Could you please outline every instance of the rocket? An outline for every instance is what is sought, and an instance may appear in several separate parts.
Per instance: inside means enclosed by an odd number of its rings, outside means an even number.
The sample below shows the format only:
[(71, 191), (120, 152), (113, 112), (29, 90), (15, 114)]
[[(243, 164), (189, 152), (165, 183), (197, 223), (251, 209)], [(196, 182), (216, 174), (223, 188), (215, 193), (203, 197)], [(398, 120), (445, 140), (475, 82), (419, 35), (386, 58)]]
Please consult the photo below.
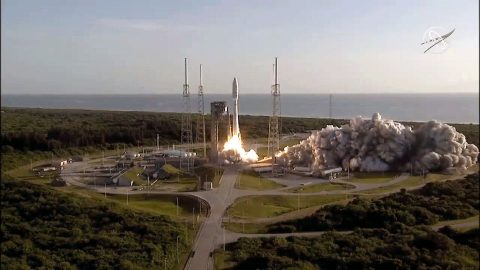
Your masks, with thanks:
[(234, 136), (238, 135), (238, 137), (240, 137), (240, 133), (238, 117), (238, 101), (239, 97), (238, 92), (238, 83), (236, 78), (234, 77), (233, 81), (232, 90), (232, 95), (234, 103), (233, 117), (233, 121), (232, 126), (233, 126), (232, 135)]

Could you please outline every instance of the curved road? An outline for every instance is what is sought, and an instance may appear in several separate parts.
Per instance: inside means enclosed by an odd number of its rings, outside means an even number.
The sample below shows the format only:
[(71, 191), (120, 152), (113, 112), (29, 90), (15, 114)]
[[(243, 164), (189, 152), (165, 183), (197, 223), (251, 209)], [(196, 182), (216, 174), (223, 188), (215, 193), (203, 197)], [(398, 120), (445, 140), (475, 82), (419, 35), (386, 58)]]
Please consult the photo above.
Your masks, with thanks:
[[(210, 191), (190, 192), (177, 192), (159, 191), (151, 190), (150, 193), (161, 194), (184, 195), (196, 196), (206, 201), (210, 206), (210, 214), (202, 224), (197, 235), (193, 248), (193, 255), (187, 262), (185, 269), (214, 269), (213, 258), (210, 256), (214, 250), (221, 247), (225, 243), (230, 243), (236, 241), (241, 237), (250, 237), (301, 236), (312, 237), (321, 235), (326, 232), (311, 232), (283, 234), (245, 234), (227, 231), (222, 226), (223, 217), (228, 207), (238, 198), (250, 195), (275, 195), (298, 196), (323, 195), (332, 194), (345, 194), (346, 190), (339, 190), (325, 191), (310, 193), (286, 193), (285, 189), (293, 187), (293, 185), (272, 190), (266, 190), (262, 191), (254, 190), (246, 190), (236, 189), (235, 185), (238, 175), (238, 167), (226, 167), (220, 181), (219, 187)], [(89, 164), (86, 161), (68, 164), (62, 172), (62, 176), (67, 183), (91, 189), (101, 193), (118, 194), (126, 194), (130, 187), (108, 187), (100, 186), (94, 187), (72, 179), (76, 172), (83, 170)], [(335, 182), (353, 184), (356, 188), (348, 190), (347, 194), (356, 194), (360, 191), (391, 185), (402, 181), (408, 178), (408, 174), (405, 173), (387, 183), (373, 184), (365, 184), (346, 182), (341, 179), (334, 180)], [(141, 191), (129, 191), (130, 194), (137, 194), (148, 193), (145, 190)], [(299, 186), (297, 182), (294, 186)], [(277, 182), (285, 182), (281, 180)], [(276, 181), (279, 179), (272, 179)]]

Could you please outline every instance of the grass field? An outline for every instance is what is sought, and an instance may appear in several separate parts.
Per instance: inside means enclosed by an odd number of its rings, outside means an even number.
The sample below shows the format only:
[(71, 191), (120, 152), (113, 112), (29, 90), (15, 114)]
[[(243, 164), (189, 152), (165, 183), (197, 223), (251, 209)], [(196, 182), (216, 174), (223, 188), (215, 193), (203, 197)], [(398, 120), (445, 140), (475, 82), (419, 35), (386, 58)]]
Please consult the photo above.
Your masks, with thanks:
[[(111, 194), (107, 194), (106, 199), (103, 193), (99, 193), (88, 189), (76, 186), (68, 186), (55, 188), (55, 189), (61, 192), (70, 193), (79, 196), (96, 199), (110, 203), (114, 203), (120, 207), (128, 208), (132, 210), (136, 210), (140, 212), (145, 212), (157, 215), (165, 215), (177, 220), (179, 219), (183, 220), (187, 218), (190, 223), (192, 219), (193, 208), (195, 208), (195, 213), (198, 214), (200, 207), (200, 202), (193, 197), (187, 196), (180, 196), (160, 194), (130, 194), (128, 197), (129, 204), (127, 205), (127, 195)], [(177, 196), (179, 200), (179, 212), (177, 217), (176, 202)], [(202, 204), (202, 212), (205, 216), (206, 207)]]
[(268, 195), (266, 196), (247, 196), (237, 199), (227, 211), (227, 216), (246, 219), (263, 218), (275, 217), (276, 216), (300, 209), (321, 205), (343, 200), (345, 199), (345, 195), (323, 195), (321, 196), (317, 195), (313, 196), (275, 195)]
[(397, 177), (401, 174), (400, 173), (394, 172), (357, 172), (353, 173), (348, 181), (355, 183), (370, 184), (378, 184), (387, 183), (391, 181), (396, 177)]
[(187, 181), (189, 180), (178, 182), (174, 182), (159, 180), (159, 181), (155, 183), (152, 187), (153, 190), (170, 191), (187, 192), (192, 191), (196, 191), (198, 185), (197, 181), (193, 180)]
[[(107, 198), (109, 199), (125, 205), (125, 207), (160, 215), (166, 215), (171, 217), (192, 218), (193, 209), (195, 208), (195, 213), (199, 215), (200, 204), (195, 198), (179, 196), (152, 194), (148, 195), (142, 194), (137, 194), (135, 195), (129, 195), (129, 200), (128, 207), (126, 204), (126, 195), (108, 195)], [(176, 200), (177, 196), (179, 200), (178, 216), (177, 217)], [(202, 213), (205, 214), (205, 206), (202, 206)]]
[[(19, 180), (23, 180), (38, 184), (50, 184), (53, 178), (60, 176), (58, 171), (42, 173), (43, 177), (42, 177), (38, 175), (34, 174), (30, 168), (30, 165), (25, 165), (8, 171), (7, 174), (12, 177)], [(40, 166), (42, 165), (46, 165), (46, 161), (38, 161), (36, 162), (32, 162), (32, 167)]]
[(266, 223), (245, 223), (227, 222), (223, 223), (223, 224), (226, 229), (233, 232), (243, 233), (252, 234), (267, 233), (267, 225), (270, 225)]
[(122, 175), (128, 179), (128, 180), (133, 181), (135, 186), (147, 184), (147, 180), (146, 182), (140, 175), (142, 174), (143, 170), (143, 168), (137, 167), (133, 167), (129, 169)]
[(401, 190), (399, 189), (403, 188), (408, 188), (420, 186), (430, 182), (444, 181), (450, 179), (455, 178), (455, 176), (443, 174), (435, 173), (430, 173), (424, 178), (421, 176), (409, 176), (404, 180), (395, 184), (363, 191), (358, 192), (360, 193), (367, 194), (376, 194), (389, 192)]
[[(479, 220), (480, 216), (476, 215), (469, 218), (464, 219), (454, 220), (442, 221), (435, 224), (431, 227), (438, 228), (440, 228), (444, 226), (450, 226), (460, 231), (465, 231), (472, 228), (478, 228), (479, 224)], [(462, 224), (465, 224), (469, 226), (462, 226)]]
[(286, 190), (287, 192), (298, 193), (311, 193), (324, 191), (341, 190), (347, 190), (355, 188), (355, 186), (346, 184), (336, 183), (321, 183), (317, 184), (313, 184), (300, 187), (296, 187), (291, 189)]
[(244, 189), (263, 190), (267, 190), (279, 188), (283, 187), (283, 185), (276, 183), (276, 182), (258, 175), (242, 173), (240, 173), (238, 178), (237, 179), (235, 187), (238, 189)]

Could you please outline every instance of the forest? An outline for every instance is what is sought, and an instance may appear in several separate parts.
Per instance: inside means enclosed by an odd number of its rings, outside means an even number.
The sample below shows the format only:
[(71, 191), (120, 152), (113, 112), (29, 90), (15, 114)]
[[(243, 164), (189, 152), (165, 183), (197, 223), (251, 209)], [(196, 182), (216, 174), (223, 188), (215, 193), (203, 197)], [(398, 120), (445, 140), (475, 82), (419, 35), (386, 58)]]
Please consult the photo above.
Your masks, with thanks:
[[(175, 113), (103, 111), (81, 110), (12, 108), (2, 108), (2, 152), (16, 151), (53, 151), (62, 149), (95, 146), (113, 149), (116, 144), (126, 144), (136, 146), (153, 146), (158, 132), (161, 144), (178, 143), (180, 139), (181, 114)], [(306, 132), (324, 127), (328, 125), (339, 125), (347, 123), (347, 120), (281, 117), (281, 131), (284, 134)], [(257, 116), (241, 115), (240, 120), (242, 132), (242, 137), (251, 139), (268, 137), (268, 116)], [(478, 125), (462, 124), (454, 124), (457, 130), (465, 134), (468, 142), (478, 145)], [(206, 115), (206, 128), (207, 140), (209, 140), (211, 121), (210, 116)], [(406, 123), (415, 126), (419, 123)], [(194, 128), (193, 133), (194, 139), (196, 134)]]
[(328, 205), (311, 215), (304, 218), (273, 224), (267, 229), (271, 232), (317, 231), (328, 230), (353, 230), (357, 228), (383, 228), (388, 229), (400, 223), (407, 226), (422, 225), (431, 225), (444, 220), (462, 219), (477, 215), (479, 211), (479, 173), (468, 175), (463, 180), (429, 183), (419, 189), (411, 191), (402, 190), (398, 192), (379, 199), (371, 200), (357, 197), (346, 205)]
[(179, 236), (179, 252), (188, 252), (189, 248), (185, 237), (185, 225), (173, 221), (166, 217), (134, 212), (120, 207), (112, 203), (107, 203), (92, 199), (64, 194), (46, 187), (25, 182), (11, 180), (8, 176), (2, 175), (1, 190), (1, 269), (156, 269), (163, 268), (166, 259), (168, 269), (176, 269), (176, 241)]
[[(155, 146), (157, 133), (161, 145), (170, 144), (178, 144), (180, 140), (181, 114), (175, 113), (104, 111), (93, 110), (61, 109), (6, 108), (2, 108), (1, 118), (2, 162), (2, 167), (4, 171), (28, 164), (31, 161), (49, 159), (52, 153), (56, 156), (67, 156), (82, 155), (103, 150), (112, 150), (135, 146)], [(283, 133), (304, 132), (331, 124), (337, 124), (341, 121), (331, 119), (297, 118), (282, 118)], [(268, 138), (268, 117), (262, 116), (250, 116), (246, 115), (240, 117), (243, 138)], [(210, 138), (210, 132), (211, 120), (209, 115), (206, 115), (206, 128), (207, 142)], [(226, 137), (226, 128), (218, 135)], [(195, 129), (193, 129), (193, 138), (196, 138)], [(196, 118), (192, 116), (194, 128)]]
[(270, 226), (269, 232), (319, 231), (325, 230), (324, 234), (314, 237), (242, 238), (238, 241), (227, 246), (227, 250), (223, 256), (230, 269), (355, 269), (479, 269), (480, 229), (476, 228), (465, 231), (457, 231), (445, 226), (436, 231), (428, 226), (442, 220), (460, 219), (478, 215), (479, 205), (479, 196), (478, 173), (461, 180), (438, 183), (430, 183), (419, 189), (411, 191), (402, 191), (379, 199), (371, 200), (357, 198), (345, 206), (339, 205), (331, 205), (319, 210), (311, 216), (301, 219), (283, 222)]
[(478, 269), (480, 243), (479, 238), (480, 232), (478, 228), (463, 232), (456, 232), (448, 227), (444, 227), (437, 232), (425, 226), (410, 227), (400, 223), (396, 223), (388, 229), (358, 229), (351, 233), (347, 234), (335, 232), (328, 232), (318, 237), (312, 238), (295, 237), (279, 238), (242, 238), (227, 247), (227, 252), (233, 265), (232, 269), (296, 269), (300, 270), (329, 269), (333, 270), (346, 269)]

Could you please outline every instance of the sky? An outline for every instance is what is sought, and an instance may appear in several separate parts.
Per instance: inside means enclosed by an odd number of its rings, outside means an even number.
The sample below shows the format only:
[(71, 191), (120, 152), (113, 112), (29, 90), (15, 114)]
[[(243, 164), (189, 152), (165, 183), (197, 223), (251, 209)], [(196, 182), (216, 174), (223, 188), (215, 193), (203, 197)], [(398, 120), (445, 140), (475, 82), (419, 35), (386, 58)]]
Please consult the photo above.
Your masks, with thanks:
[[(238, 77), (240, 93), (270, 94), (272, 80), (272, 63), (277, 56), (281, 94), (312, 93), (380, 93), (479, 92), (479, 0), (473, 0), (351, 1), (307, 0), (236, 1), (86, 0), (1, 0), (1, 94), (182, 94), (184, 58), (189, 58), (189, 81), (191, 92), (196, 93), (199, 81), (199, 64), (203, 65), (205, 93), (230, 93), (233, 77)], [(429, 29), (445, 34), (455, 27), (455, 32), (448, 38), (448, 47), (423, 53), (428, 46), (420, 45)]]

